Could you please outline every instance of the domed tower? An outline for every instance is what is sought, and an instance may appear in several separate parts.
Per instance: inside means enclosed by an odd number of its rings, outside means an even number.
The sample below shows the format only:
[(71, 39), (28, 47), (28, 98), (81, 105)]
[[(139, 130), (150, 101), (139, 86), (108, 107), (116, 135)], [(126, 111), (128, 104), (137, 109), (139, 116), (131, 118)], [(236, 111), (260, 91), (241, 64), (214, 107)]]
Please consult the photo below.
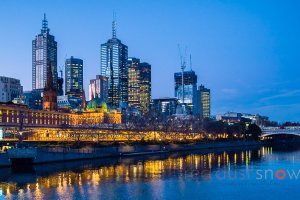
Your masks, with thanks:
[(46, 85), (44, 89), (43, 96), (43, 110), (52, 111), (57, 111), (57, 96), (53, 81), (52, 70), (51, 64), (49, 63), (47, 67), (47, 80)]

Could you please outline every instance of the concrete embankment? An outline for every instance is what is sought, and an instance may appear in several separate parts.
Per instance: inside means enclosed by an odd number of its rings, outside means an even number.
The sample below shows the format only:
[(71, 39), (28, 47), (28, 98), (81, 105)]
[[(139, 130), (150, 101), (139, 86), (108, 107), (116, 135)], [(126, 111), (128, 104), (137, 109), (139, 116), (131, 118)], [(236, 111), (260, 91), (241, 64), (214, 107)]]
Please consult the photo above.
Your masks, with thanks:
[[(63, 148), (59, 147), (51, 148), (38, 148), (34, 149), (35, 154), (32, 159), (32, 163), (37, 164), (42, 163), (57, 162), (61, 162), (75, 160), (89, 159), (110, 157), (129, 156), (164, 153), (180, 151), (187, 151), (205, 149), (211, 149), (224, 148), (228, 149), (238, 147), (262, 146), (263, 143), (255, 141), (223, 141), (221, 142), (212, 142), (193, 144), (179, 144), (157, 145), (144, 145), (144, 144), (129, 146), (131, 145), (116, 146), (99, 148), (95, 148), (89, 147), (78, 149)], [(11, 157), (11, 154), (5, 153), (0, 153), (0, 166), (11, 166), (14, 158), (18, 159), (18, 155), (14, 157)]]

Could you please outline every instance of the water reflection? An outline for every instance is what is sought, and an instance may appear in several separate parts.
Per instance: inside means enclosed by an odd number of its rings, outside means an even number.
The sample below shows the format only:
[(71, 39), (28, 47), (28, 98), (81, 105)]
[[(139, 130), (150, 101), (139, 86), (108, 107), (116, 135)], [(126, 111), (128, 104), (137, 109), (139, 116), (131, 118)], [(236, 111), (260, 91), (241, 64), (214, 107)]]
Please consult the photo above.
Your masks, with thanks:
[[(65, 198), (69, 199), (76, 198), (97, 197), (109, 194), (108, 198), (113, 199), (116, 190), (122, 192), (121, 196), (126, 195), (138, 195), (147, 192), (159, 199), (164, 197), (163, 195), (168, 186), (161, 181), (167, 182), (173, 178), (177, 178), (178, 184), (177, 190), (185, 190), (187, 180), (207, 182), (216, 179), (217, 175), (213, 172), (224, 170), (230, 171), (241, 168), (245, 169), (257, 165), (256, 163), (274, 161), (284, 159), (292, 163), (300, 160), (300, 153), (287, 156), (283, 153), (277, 153), (273, 155), (273, 151), (272, 147), (264, 147), (259, 149), (237, 150), (226, 151), (218, 150), (211, 153), (201, 151), (177, 153), (115, 159), (105, 159), (89, 161), (50, 164), (44, 165), (37, 165), (30, 169), (20, 172), (10, 168), (4, 168), (0, 169), (0, 193), (8, 198), (29, 198), (40, 199)], [(147, 189), (132, 190), (133, 185), (140, 187), (142, 184), (148, 184)], [(132, 194), (133, 191), (140, 194)], [(113, 187), (105, 187), (109, 185)]]

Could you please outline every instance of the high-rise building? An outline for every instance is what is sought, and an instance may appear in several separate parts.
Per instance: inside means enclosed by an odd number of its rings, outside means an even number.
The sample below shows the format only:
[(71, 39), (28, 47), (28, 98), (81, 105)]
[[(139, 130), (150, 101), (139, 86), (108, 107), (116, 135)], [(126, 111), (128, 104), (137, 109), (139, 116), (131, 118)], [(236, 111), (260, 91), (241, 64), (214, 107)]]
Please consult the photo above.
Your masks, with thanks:
[[(197, 100), (197, 76), (194, 71), (190, 70), (191, 71), (178, 72), (174, 74), (175, 86), (175, 97), (178, 98), (180, 104), (184, 104), (187, 105), (189, 115), (190, 114), (197, 114), (199, 113), (198, 109)], [(182, 74), (183, 76), (183, 81), (182, 78)]]
[(131, 107), (137, 108), (139, 110), (143, 113), (147, 113), (148, 112), (150, 107), (151, 93), (151, 65), (147, 63), (140, 63), (140, 59), (134, 58), (129, 58), (128, 61), (128, 106)]
[(109, 106), (114, 108), (127, 107), (128, 99), (128, 71), (127, 67), (128, 49), (127, 45), (122, 44), (120, 40), (116, 36), (116, 24), (114, 19), (112, 26), (112, 39), (110, 39), (105, 43), (101, 45), (101, 75), (107, 77), (108, 81), (108, 98), (107, 102)]
[(144, 63), (140, 63), (139, 67), (140, 77), (140, 98), (141, 110), (144, 114), (145, 113), (149, 112), (151, 99), (151, 89), (152, 91), (151, 82), (151, 65), (147, 63), (143, 62)]
[(206, 117), (210, 117), (211, 104), (210, 95), (210, 89), (205, 88), (203, 85), (200, 85), (199, 87), (198, 94), (199, 102), (198, 100), (199, 106), (199, 112), (201, 116)]
[(23, 88), (20, 83), (20, 80), (13, 78), (6, 77), (2, 76), (0, 76), (0, 102), (6, 102), (11, 101), (15, 98), (17, 98), (21, 96), (23, 92)]
[(65, 60), (65, 94), (68, 95), (80, 97), (82, 96), (83, 88), (83, 61), (82, 59), (74, 58), (72, 55), (71, 58)]
[(140, 91), (139, 80), (139, 72), (138, 67), (140, 63), (140, 59), (134, 58), (128, 58), (128, 106), (131, 107), (140, 108), (140, 97), (139, 93)]
[(107, 102), (108, 90), (108, 86), (107, 77), (100, 75), (96, 75), (96, 79), (94, 79), (90, 80), (89, 89), (89, 100), (91, 100), (95, 98), (100, 98), (103, 102)]
[(48, 27), (48, 21), (46, 20), (46, 16), (44, 13), (44, 18), (42, 22), (42, 26), (41, 33), (37, 35), (36, 36), (34, 40), (32, 42), (32, 89), (44, 89), (47, 79), (47, 65), (50, 63), (52, 67), (53, 83), (56, 91), (57, 89), (57, 43), (55, 40), (54, 36), (50, 35), (50, 30)]

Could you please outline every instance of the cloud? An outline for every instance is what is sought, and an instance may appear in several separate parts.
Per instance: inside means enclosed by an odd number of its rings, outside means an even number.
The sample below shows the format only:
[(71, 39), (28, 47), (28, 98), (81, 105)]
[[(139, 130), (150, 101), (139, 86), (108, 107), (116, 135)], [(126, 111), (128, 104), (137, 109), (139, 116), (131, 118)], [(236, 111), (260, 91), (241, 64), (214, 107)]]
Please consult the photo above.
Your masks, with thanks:
[(267, 101), (272, 100), (285, 98), (296, 97), (300, 96), (300, 90), (289, 90), (291, 91), (286, 91), (282, 92), (279, 94), (274, 95), (262, 98), (261, 97), (260, 101), (264, 102), (262, 101)]

